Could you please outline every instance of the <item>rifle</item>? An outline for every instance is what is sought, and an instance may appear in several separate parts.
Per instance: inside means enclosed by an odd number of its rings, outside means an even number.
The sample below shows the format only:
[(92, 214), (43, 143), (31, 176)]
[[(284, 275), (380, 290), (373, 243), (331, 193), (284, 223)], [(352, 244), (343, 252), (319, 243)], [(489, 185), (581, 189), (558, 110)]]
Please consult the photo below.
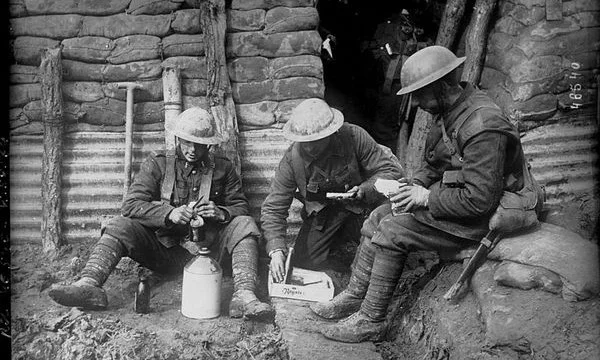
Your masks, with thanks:
[(475, 272), (485, 261), (489, 252), (493, 249), (501, 238), (501, 234), (495, 230), (490, 230), (480, 242), (479, 246), (474, 254), (470, 259), (468, 263), (456, 281), (446, 293), (443, 298), (453, 303), (457, 302), (465, 291), (469, 281)]

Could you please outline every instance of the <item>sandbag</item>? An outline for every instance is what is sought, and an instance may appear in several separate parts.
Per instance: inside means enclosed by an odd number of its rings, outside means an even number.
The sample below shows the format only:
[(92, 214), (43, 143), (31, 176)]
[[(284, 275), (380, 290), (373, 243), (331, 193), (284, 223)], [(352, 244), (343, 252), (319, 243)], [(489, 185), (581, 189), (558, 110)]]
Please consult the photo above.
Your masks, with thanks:
[(119, 38), (113, 41), (114, 47), (107, 59), (108, 62), (112, 64), (121, 64), (138, 61), (157, 59), (161, 57), (161, 50), (160, 46), (161, 40), (159, 37), (147, 35), (131, 35)]
[(249, 82), (266, 80), (269, 76), (269, 59), (264, 57), (254, 56), (252, 57), (243, 57), (234, 59), (227, 63), (228, 73), (231, 81), (236, 82)]
[(246, 10), (248, 11), (231, 10), (227, 12), (227, 30), (231, 32), (240, 31), (257, 31), (262, 30), (264, 26), (265, 18), (266, 11), (261, 9)]
[(206, 61), (205, 57), (181, 56), (171, 57), (164, 60), (161, 64), (162, 68), (180, 68), (180, 75), (182, 79), (188, 78), (199, 79), (207, 79), (207, 72)]
[(62, 55), (63, 59), (66, 59), (80, 61), (88, 63), (105, 63), (116, 45), (111, 40), (105, 37), (95, 36), (85, 36), (62, 40)]
[(209, 108), (209, 103), (206, 97), (200, 96), (182, 96), (182, 111), (188, 109), (192, 107), (199, 107), (203, 109), (208, 110)]
[(207, 79), (191, 79), (184, 78), (181, 82), (181, 86), (183, 95), (194, 96), (206, 96), (208, 83)]
[(542, 267), (522, 264), (511, 261), (503, 261), (496, 269), (494, 273), (494, 280), (500, 285), (518, 288), (525, 290), (534, 289), (541, 289), (553, 293), (560, 294), (562, 290), (563, 285), (559, 275), (549, 270)]
[(162, 50), (164, 57), (185, 56), (204, 56), (205, 52), (204, 37), (202, 34), (174, 34), (164, 37), (162, 40)]
[(155, 0), (132, 0), (126, 12), (133, 15), (140, 15), (144, 14), (149, 15), (168, 14), (180, 8), (182, 4), (182, 1), (176, 0), (170, 0), (172, 1), (164, 0), (159, 1)]
[(559, 275), (562, 281), (562, 296), (565, 300), (574, 301), (587, 299), (596, 295), (600, 292), (600, 268), (598, 254), (598, 246), (575, 233), (562, 227), (542, 222), (540, 227), (536, 230), (513, 236), (503, 238), (487, 257), (496, 260), (508, 260), (523, 264), (542, 267)]
[(277, 7), (268, 11), (265, 17), (265, 27), (263, 31), (265, 34), (269, 34), (287, 32), (307, 30), (313, 30), (317, 28), (319, 21), (319, 15), (316, 8), (312, 7), (291, 8), (287, 7)]
[(31, 16), (20, 18), (9, 19), (11, 32), (11, 37), (26, 36), (38, 36), (56, 39), (63, 39), (76, 37), (80, 35), (81, 23), (84, 17), (70, 13), (69, 15), (57, 15)]
[(13, 56), (16, 62), (20, 64), (27, 65), (39, 66), (41, 59), (41, 50), (48, 48), (55, 48), (59, 46), (60, 42), (56, 40), (41, 37), (25, 36), (20, 36), (13, 40), (12, 46)]
[(9, 79), (10, 84), (18, 84), (35, 83), (39, 82), (38, 73), (39, 69), (37, 66), (17, 65), (10, 65), (9, 74), (10, 72)]
[[(261, 8), (264, 9), (270, 9), (276, 7), (282, 6), (287, 7), (310, 7), (314, 6), (314, 0), (251, 0), (232, 0), (231, 5), (231, 9), (240, 9), (244, 10)], [(193, 2), (197, 2), (200, 0), (186, 0), (187, 3)]]
[(271, 60), (269, 74), (271, 78), (277, 79), (288, 78), (288, 77), (309, 76), (315, 77), (321, 79), (323, 78), (323, 68), (321, 58), (313, 55), (299, 55), (301, 56), (282, 57)]
[(259, 82), (237, 83), (232, 83), (232, 95), (235, 102), (241, 104), (254, 103), (267, 100), (280, 101), (294, 99), (318, 97), (323, 99), (324, 93), (324, 83), (319, 79), (308, 77), (294, 77), (292, 78), (269, 80)]
[(184, 10), (180, 10), (175, 12), (171, 25), (173, 32), (185, 34), (198, 34), (203, 32), (200, 22), (200, 15), (201, 13), (199, 9), (188, 9)]
[(102, 17), (84, 17), (82, 21), (81, 29), (78, 34), (68, 37), (83, 36), (100, 36), (115, 39), (125, 36), (139, 34), (151, 35), (161, 37), (166, 36), (171, 30), (171, 15), (140, 15), (136, 16), (124, 14)]
[(64, 81), (62, 84), (62, 91), (64, 99), (76, 102), (91, 102), (99, 100), (105, 96), (101, 83), (97, 82), (78, 82)]
[(83, 0), (63, 0), (59, 1), (53, 0), (37, 0), (33, 1), (25, 1), (26, 13), (31, 16), (33, 15), (56, 14), (69, 14), (73, 13), (83, 15), (94, 15), (99, 16), (120, 13), (124, 12), (131, 0)]
[(293, 110), (305, 99), (294, 99), (290, 100), (280, 101), (277, 107), (274, 112), (275, 118), (277, 123), (286, 123), (289, 119)]
[(237, 119), (240, 124), (255, 126), (267, 126), (273, 124), (275, 121), (274, 111), (279, 103), (272, 101), (264, 101), (259, 103), (247, 104), (238, 104), (234, 107), (236, 108)]
[[(152, 80), (145, 80), (137, 81), (135, 82), (141, 86), (134, 91), (134, 103), (143, 102), (148, 102), (162, 101), (164, 96), (162, 87), (163, 83), (163, 79), (156, 79)], [(118, 82), (114, 83), (102, 84), (102, 89), (105, 96), (115, 98), (124, 101), (127, 99), (127, 88), (118, 88)]]
[(9, 85), (9, 107), (13, 108), (22, 106), (32, 101), (41, 99), (42, 95), (41, 90), (41, 84), (19, 84), (15, 85)]
[(309, 54), (318, 56), (320, 53), (322, 40), (319, 34), (315, 29), (311, 31), (301, 31), (266, 35), (261, 32), (251, 32), (229, 33), (226, 36), (226, 54), (228, 58), (252, 56), (264, 56), (270, 58)]

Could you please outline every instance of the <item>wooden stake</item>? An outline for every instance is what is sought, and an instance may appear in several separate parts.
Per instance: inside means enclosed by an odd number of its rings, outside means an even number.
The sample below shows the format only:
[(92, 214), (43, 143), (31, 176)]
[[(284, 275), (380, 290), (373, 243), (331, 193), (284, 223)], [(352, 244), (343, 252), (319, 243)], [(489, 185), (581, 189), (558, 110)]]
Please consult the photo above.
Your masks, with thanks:
[(62, 174), (61, 170), (63, 151), (63, 131), (64, 127), (63, 118), (61, 49), (57, 48), (53, 49), (46, 49), (42, 51), (39, 72), (41, 86), (43, 109), (43, 148), (41, 182), (42, 210), (41, 234), (44, 253), (52, 257), (57, 257), (61, 246), (65, 244), (62, 234), (61, 222), (62, 218), (61, 207)]
[(466, 53), (467, 57), (465, 62), (461, 79), (478, 87), (485, 60), (487, 47), (488, 29), (492, 14), (496, 6), (497, 0), (476, 0), (473, 13), (470, 24), (467, 31), (466, 46)]
[(200, 0), (200, 7), (201, 12), (200, 21), (204, 34), (204, 40), (208, 78), (207, 97), (212, 115), (214, 116), (220, 132), (226, 140), (221, 146), (224, 155), (234, 163), (237, 173), (241, 176), (241, 163), (238, 145), (238, 128), (234, 102), (232, 96), (231, 86), (227, 69), (225, 50), (225, 41), (226, 23), (225, 0)]

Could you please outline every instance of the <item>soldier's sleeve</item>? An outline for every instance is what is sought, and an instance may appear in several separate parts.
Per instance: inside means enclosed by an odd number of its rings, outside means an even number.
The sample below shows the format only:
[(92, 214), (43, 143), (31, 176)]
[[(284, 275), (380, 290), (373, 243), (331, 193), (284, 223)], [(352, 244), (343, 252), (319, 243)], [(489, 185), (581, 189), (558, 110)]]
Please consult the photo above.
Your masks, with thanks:
[(503, 178), (506, 149), (508, 140), (507, 136), (499, 132), (485, 131), (471, 138), (466, 144), (463, 150), (463, 166), (462, 171), (465, 184), (462, 188), (447, 187), (438, 181), (431, 185), (428, 206), (432, 216), (439, 218), (474, 218), (487, 215), (497, 208), (503, 191)]
[(404, 172), (398, 161), (391, 152), (387, 152), (362, 128), (355, 126), (352, 133), (355, 141), (355, 150), (358, 161), (362, 169), (364, 181), (359, 185), (365, 193), (367, 203), (372, 203), (381, 199), (381, 197), (374, 187), (374, 183), (377, 178), (386, 179), (399, 179), (404, 176)]
[(217, 205), (228, 214), (225, 222), (229, 222), (233, 217), (241, 215), (249, 215), (249, 204), (244, 192), (243, 191), (240, 177), (236, 172), (232, 163), (228, 160), (224, 160), (217, 163), (225, 165), (225, 190), (223, 202)]
[[(140, 169), (133, 179), (121, 208), (121, 213), (123, 216), (138, 220), (143, 225), (156, 228), (168, 227), (167, 218), (173, 207), (168, 204), (163, 204), (160, 200), (161, 195), (160, 191), (164, 167), (164, 155), (161, 159), (160, 155), (153, 154), (143, 162)], [(163, 162), (162, 169), (158, 162)]]
[(286, 250), (285, 238), (287, 229), (287, 218), (289, 214), (289, 209), (294, 197), (297, 186), (290, 160), (291, 152), (288, 150), (280, 162), (270, 185), (270, 191), (263, 203), (261, 209), (260, 223), (265, 243), (265, 247), (267, 254), (279, 249)]

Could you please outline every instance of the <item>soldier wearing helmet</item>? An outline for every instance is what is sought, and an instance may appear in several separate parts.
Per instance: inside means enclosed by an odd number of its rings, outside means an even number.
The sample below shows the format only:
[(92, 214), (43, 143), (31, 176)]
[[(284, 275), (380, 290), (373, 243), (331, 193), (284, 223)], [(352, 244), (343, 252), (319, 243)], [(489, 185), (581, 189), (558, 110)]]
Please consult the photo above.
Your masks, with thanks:
[[(267, 251), (271, 259), (270, 266), (271, 276), (275, 282), (283, 281), (285, 273), (284, 264), (287, 252), (286, 235), (288, 212), (295, 196), (304, 204), (301, 213), (303, 223), (296, 239), (291, 264), (306, 269), (329, 271), (333, 276), (346, 270), (352, 259), (352, 254), (345, 259), (332, 254), (343, 246), (356, 245), (360, 237), (360, 228), (365, 215), (384, 199), (373, 189), (375, 178), (398, 179), (402, 176), (402, 170), (397, 160), (389, 150), (379, 145), (361, 128), (344, 122), (343, 114), (320, 99), (314, 98), (305, 100), (294, 109), (289, 120), (283, 128), (283, 135), (293, 142), (283, 156), (271, 184), (271, 191), (262, 204), (260, 220)], [(343, 193), (344, 195), (332, 198), (326, 194)]]
[(503, 193), (519, 191), (524, 187), (524, 157), (518, 132), (501, 111), (483, 92), (466, 83), (459, 83), (456, 70), (466, 58), (457, 58), (450, 50), (440, 46), (430, 46), (417, 52), (407, 59), (401, 71), (402, 88), (397, 94), (411, 94), (415, 104), (436, 117), (425, 144), (425, 156), (422, 166), (414, 172), (413, 179), (406, 179), (398, 184), (398, 192), (390, 198), (391, 202), (403, 208), (404, 214), (392, 214), (389, 206), (380, 206), (371, 213), (362, 228), (363, 240), (361, 248), (355, 259), (355, 268), (364, 270), (353, 272), (347, 289), (329, 301), (314, 304), (311, 309), (320, 316), (331, 319), (346, 318), (322, 330), (323, 335), (334, 340), (346, 342), (376, 341), (382, 339), (387, 329), (386, 318), (387, 310), (409, 252), (419, 250), (450, 252), (473, 246), (486, 235), (490, 218), (498, 206)]
[(220, 260), (225, 256), (230, 256), (233, 271), (234, 293), (230, 305), (230, 317), (255, 317), (272, 314), (271, 306), (259, 301), (255, 295), (257, 275), (258, 247), (257, 241), (260, 232), (253, 218), (248, 215), (249, 205), (241, 186), (241, 181), (230, 161), (209, 151), (211, 146), (219, 144), (222, 140), (217, 131), (215, 120), (206, 110), (195, 107), (183, 111), (177, 118), (171, 130), (176, 138), (176, 150), (155, 152), (145, 160), (130, 187), (121, 207), (121, 215), (110, 219), (101, 230), (101, 237), (94, 247), (78, 281), (68, 286), (54, 286), (49, 292), (50, 297), (62, 305), (99, 310), (107, 308), (107, 296), (102, 286), (121, 258), (127, 256), (158, 274), (179, 274), (185, 265), (203, 246), (210, 249), (214, 257)]

